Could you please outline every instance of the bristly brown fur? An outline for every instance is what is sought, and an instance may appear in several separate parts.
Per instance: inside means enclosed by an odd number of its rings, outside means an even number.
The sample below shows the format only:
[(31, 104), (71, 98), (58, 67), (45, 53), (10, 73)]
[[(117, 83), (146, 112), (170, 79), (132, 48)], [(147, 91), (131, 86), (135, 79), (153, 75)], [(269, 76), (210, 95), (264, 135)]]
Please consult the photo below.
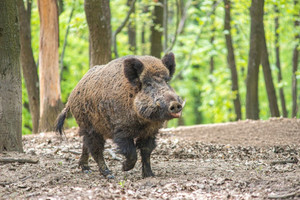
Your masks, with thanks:
[[(165, 120), (171, 119), (168, 113), (168, 109), (169, 101), (181, 101), (174, 91), (166, 82), (173, 74), (175, 70), (175, 63), (174, 56), (171, 52), (161, 60), (151, 56), (128, 56), (114, 60), (105, 65), (95, 66), (89, 70), (79, 82), (70, 95), (68, 101), (67, 106), (58, 117), (57, 124), (57, 131), (61, 133), (64, 121), (69, 110), (73, 115), (80, 128), (80, 135), (84, 135), (84, 151), (81, 160), (81, 164), (87, 170), (87, 148), (98, 164), (100, 172), (104, 175), (110, 174), (103, 159), (103, 150), (105, 139), (112, 138), (119, 148), (119, 152), (125, 156), (126, 160), (123, 164), (123, 170), (126, 171), (133, 168), (137, 159), (135, 139), (138, 141), (139, 148), (142, 149), (143, 176), (153, 176), (150, 165), (150, 155), (155, 146), (155, 137)], [(95, 143), (95, 137), (101, 145), (100, 149)]]

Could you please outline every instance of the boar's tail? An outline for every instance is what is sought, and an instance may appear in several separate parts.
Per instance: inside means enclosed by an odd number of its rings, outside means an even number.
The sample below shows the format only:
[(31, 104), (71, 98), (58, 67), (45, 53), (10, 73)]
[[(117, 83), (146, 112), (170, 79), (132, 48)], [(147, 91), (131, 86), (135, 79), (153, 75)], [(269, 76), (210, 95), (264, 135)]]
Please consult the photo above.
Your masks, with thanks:
[(61, 133), (59, 134), (62, 135), (62, 131), (65, 119), (67, 116), (68, 111), (69, 113), (70, 108), (67, 106), (66, 106), (59, 115), (56, 121), (56, 132), (57, 132)]

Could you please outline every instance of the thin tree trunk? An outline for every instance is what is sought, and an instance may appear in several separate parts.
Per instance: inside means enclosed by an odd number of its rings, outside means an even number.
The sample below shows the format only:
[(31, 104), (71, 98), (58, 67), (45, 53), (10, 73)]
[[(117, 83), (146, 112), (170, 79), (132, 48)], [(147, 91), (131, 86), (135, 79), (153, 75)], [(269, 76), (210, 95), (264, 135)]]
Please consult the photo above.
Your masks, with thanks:
[[(279, 32), (279, 10), (277, 5), (275, 3), (275, 11), (276, 15), (275, 20), (275, 44), (276, 62), (276, 66), (278, 70), (278, 83), (281, 83), (282, 81), (282, 76), (280, 58), (280, 50), (279, 35), (278, 30)], [(286, 107), (285, 97), (283, 87), (281, 87), (280, 86), (279, 91), (281, 106), (283, 117), (287, 117), (288, 115), (288, 113)]]
[(145, 22), (143, 22), (141, 33), (141, 49), (142, 55), (145, 55), (147, 51), (146, 52), (146, 47), (145, 32)]
[(58, 42), (58, 9), (56, 0), (38, 0), (38, 6), (40, 18), (40, 42), (39, 65), (40, 91), (40, 114), (39, 131), (53, 131), (56, 118), (62, 108), (60, 84), (59, 67)]
[(114, 52), (116, 58), (118, 58), (119, 57), (117, 49), (117, 34), (120, 33), (127, 23), (130, 18), (131, 13), (134, 11), (134, 7), (136, 0), (133, 0), (131, 3), (130, 9), (127, 14), (127, 15), (123, 21), (113, 34), (112, 40)]
[[(136, 36), (136, 17), (131, 15), (131, 18), (127, 26), (128, 31), (128, 35), (129, 49), (134, 55), (137, 53)], [(133, 0), (127, 0), (127, 6), (131, 7), (130, 6)], [(135, 13), (135, 4), (133, 8), (133, 13)]]
[(268, 53), (265, 35), (264, 26), (263, 21), (259, 22), (261, 23), (260, 28), (262, 33), (261, 38), (261, 61), (263, 68), (264, 77), (267, 93), (268, 98), (269, 102), (269, 107), (271, 114), (272, 117), (278, 117), (280, 116), (277, 102), (277, 98), (274, 85), (273, 83), (272, 72), (270, 66)]
[(163, 33), (164, 37), (163, 50), (164, 52), (168, 47), (168, 0), (164, 0), (163, 3), (164, 1), (163, 8)]
[[(187, 11), (192, 1), (193, 0), (189, 0), (184, 6), (184, 2), (181, 0), (180, 1), (180, 3), (179, 4), (179, 0), (176, 0), (177, 13), (176, 22), (176, 30), (173, 38), (172, 39), (170, 46), (165, 50), (165, 54), (166, 53), (172, 50), (177, 40), (177, 36), (184, 32), (185, 22), (188, 16), (187, 15)], [(179, 20), (179, 16), (181, 16), (180, 22)]]
[[(195, 100), (194, 101), (194, 105), (193, 109), (194, 109), (195, 120), (195, 124), (201, 124), (203, 120), (202, 114), (199, 110), (199, 108), (201, 105), (201, 92), (198, 90), (196, 90), (193, 92)], [(181, 125), (183, 125), (182, 123)]]
[(163, 31), (162, 33), (163, 21), (163, 1), (165, 0), (158, 0), (156, 5), (155, 6), (153, 14), (153, 24), (151, 27), (151, 55), (156, 57), (159, 58), (161, 57), (162, 47), (162, 37)]
[(39, 97), (39, 81), (36, 64), (34, 60), (33, 52), (31, 44), (31, 28), (30, 22), (31, 16), (30, 18), (31, 10), (30, 12), (31, 6), (31, 1), (28, 1), (27, 11), (25, 8), (23, 0), (18, 0), (18, 6), (20, 26), (20, 33), (21, 55), (21, 64), (27, 90), (29, 103), (29, 109), (31, 114), (32, 122), (32, 133), (38, 133), (40, 111), (39, 108), (40, 104)]
[(253, 0), (250, 9), (251, 23), (250, 42), (250, 46), (248, 62), (248, 70), (246, 84), (247, 89), (246, 100), (246, 119), (259, 119), (259, 112), (258, 89), (258, 79), (259, 69), (261, 54), (261, 35), (263, 34), (261, 31), (260, 24), (263, 20), (263, 16), (264, 0)]
[[(216, 32), (215, 23), (215, 11), (216, 3), (218, 3), (214, 0), (213, 3), (212, 11), (211, 16), (211, 29), (210, 33), (211, 31), (210, 43), (212, 47), (212, 50), (215, 49), (214, 43), (215, 37), (215, 30)], [(210, 73), (212, 76), (215, 67), (214, 60), (214, 55), (210, 55)]]
[(19, 25), (18, 19), (17, 4), (17, 0), (1, 0), (0, 3), (0, 70), (0, 139), (0, 153), (4, 151), (16, 151), (23, 152), (22, 143), (22, 100), (20, 62), (19, 60), (20, 56)]
[(183, 116), (179, 117), (181, 118), (178, 118), (177, 126), (184, 126), (185, 124)]
[(111, 51), (112, 35), (110, 18), (110, 10), (109, 1), (105, 0), (84, 0), (84, 7), (87, 21), (89, 29), (90, 47), (90, 68), (96, 65), (100, 65), (108, 63), (111, 59)]
[[(141, 51), (142, 55), (149, 54), (147, 50), (149, 49), (147, 49), (146, 40), (146, 22), (144, 21), (142, 22), (141, 33)], [(146, 4), (143, 8), (143, 14), (145, 14), (149, 12), (149, 9), (147, 5)]]
[(231, 75), (232, 85), (231, 90), (236, 94), (236, 98), (233, 100), (236, 117), (236, 120), (242, 119), (241, 108), (240, 98), (239, 93), (238, 78), (236, 66), (234, 51), (233, 44), (232, 45), (231, 26), (230, 24), (231, 20), (230, 10), (231, 8), (231, 4), (230, 0), (224, 0), (225, 12), (224, 25), (224, 29), (228, 32), (225, 35), (227, 50), (228, 51), (227, 58), (228, 65), (231, 71)]
[[(297, 82), (296, 73), (298, 69), (298, 60), (299, 54), (298, 50), (299, 42), (297, 42), (293, 50), (293, 56), (292, 60), (293, 66), (292, 73), (292, 96), (293, 100), (292, 109), (292, 117), (296, 117), (297, 115), (298, 110), (297, 99)], [(295, 30), (297, 30), (300, 24), (300, 19), (299, 21), (300, 15), (300, 11), (297, 11), (299, 12), (295, 15), (295, 19), (294, 24)], [(298, 32), (295, 36), (295, 41), (299, 41), (300, 35)], [(294, 0), (294, 6), (297, 7), (298, 0)]]
[(68, 23), (64, 39), (63, 47), (60, 60), (60, 79), (61, 81), (64, 69), (63, 60), (64, 60), (65, 50), (67, 46), (68, 41), (67, 43), (67, 41), (69, 33), (70, 27), (70, 22), (71, 22), (74, 11), (74, 4), (71, 11), (71, 12), (69, 16)]

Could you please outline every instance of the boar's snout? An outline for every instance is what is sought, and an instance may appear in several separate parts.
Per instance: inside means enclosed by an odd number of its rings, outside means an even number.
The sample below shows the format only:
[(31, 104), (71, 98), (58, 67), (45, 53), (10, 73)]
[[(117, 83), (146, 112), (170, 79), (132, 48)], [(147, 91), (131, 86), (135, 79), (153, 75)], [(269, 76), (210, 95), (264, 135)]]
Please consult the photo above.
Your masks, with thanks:
[(168, 110), (171, 116), (175, 118), (179, 118), (181, 116), (181, 112), (183, 107), (182, 104), (176, 101), (174, 101), (170, 102), (170, 104)]

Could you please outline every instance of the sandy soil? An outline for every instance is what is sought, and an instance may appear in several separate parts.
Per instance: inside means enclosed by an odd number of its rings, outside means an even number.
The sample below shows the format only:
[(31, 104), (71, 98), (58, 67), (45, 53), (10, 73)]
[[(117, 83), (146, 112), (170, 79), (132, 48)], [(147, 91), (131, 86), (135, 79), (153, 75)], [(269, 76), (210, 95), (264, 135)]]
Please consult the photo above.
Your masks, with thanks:
[(161, 130), (157, 142), (158, 146), (152, 155), (152, 167), (156, 177), (143, 179), (141, 175), (141, 164), (139, 160), (134, 169), (128, 172), (121, 171), (121, 163), (123, 159), (120, 155), (115, 155), (116, 146), (109, 140), (106, 145), (105, 157), (108, 165), (115, 175), (115, 179), (108, 180), (101, 176), (94, 161), (90, 159), (93, 172), (86, 174), (79, 169), (77, 165), (81, 150), (81, 138), (77, 136), (77, 128), (66, 130), (66, 136), (62, 139), (54, 133), (46, 133), (24, 136), (23, 141), (25, 153), (0, 153), (0, 159), (9, 158), (24, 158), (39, 162), (35, 163), (0, 163), (0, 199), (7, 199), (284, 199), (300, 199), (300, 166), (298, 161), (300, 153), (300, 120), (283, 118), (264, 121), (242, 121), (222, 124), (202, 125)]

